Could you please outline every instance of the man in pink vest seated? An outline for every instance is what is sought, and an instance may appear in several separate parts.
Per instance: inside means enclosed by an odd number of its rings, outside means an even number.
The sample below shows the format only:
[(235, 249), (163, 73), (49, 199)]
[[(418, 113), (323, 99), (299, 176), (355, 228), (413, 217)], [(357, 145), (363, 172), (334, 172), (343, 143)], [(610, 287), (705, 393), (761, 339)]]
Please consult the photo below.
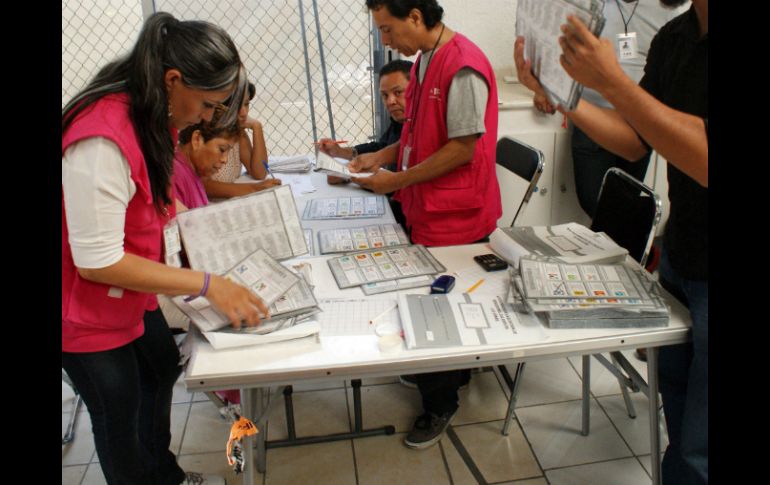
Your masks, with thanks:
[[(399, 142), (374, 153), (359, 155), (349, 165), (352, 171), (376, 171), (371, 177), (353, 179), (356, 183), (379, 194), (395, 192), (394, 198), (401, 202), (412, 242), (429, 246), (455, 245), (486, 241), (502, 214), (499, 186), (495, 172), (495, 155), (498, 119), (496, 82), (491, 65), (481, 50), (464, 36), (449, 29), (441, 21), (443, 10), (435, 0), (365, 0), (384, 43), (407, 57), (418, 53), (406, 94), (406, 118)], [(425, 448), (438, 442), (458, 408), (458, 389), (469, 382), (470, 370), (413, 375), (422, 396), (423, 410), (404, 442), (410, 448)], [(395, 172), (380, 168), (396, 161), (398, 166)]]

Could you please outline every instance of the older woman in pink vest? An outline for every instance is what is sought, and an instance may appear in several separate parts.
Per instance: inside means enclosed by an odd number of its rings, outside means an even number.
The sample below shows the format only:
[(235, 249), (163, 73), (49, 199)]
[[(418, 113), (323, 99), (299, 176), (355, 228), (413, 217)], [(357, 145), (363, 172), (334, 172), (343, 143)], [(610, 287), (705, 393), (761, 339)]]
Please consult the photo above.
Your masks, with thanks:
[[(463, 35), (453, 31), (441, 22), (443, 10), (435, 0), (366, 0), (384, 43), (407, 57), (418, 53), (406, 94), (406, 118), (400, 141), (375, 153), (357, 156), (349, 165), (352, 171), (377, 171), (370, 177), (353, 179), (356, 183), (377, 193), (395, 192), (394, 199), (400, 201), (412, 242), (432, 246), (465, 244), (487, 240), (502, 212), (500, 193), (495, 171), (495, 157), (498, 118), (496, 81), (491, 65), (482, 51)], [(438, 442), (458, 408), (458, 389), (469, 382), (469, 370), (402, 376), (415, 382), (422, 395), (424, 412), (418, 419), (404, 441), (411, 448), (425, 448)], [(396, 172), (379, 169), (397, 160)]]
[[(131, 53), (105, 66), (90, 83), (63, 108), (62, 119), (62, 364), (87, 405), (93, 428), (96, 449), (106, 481), (110, 484), (224, 483), (222, 478), (184, 472), (169, 449), (172, 388), (181, 371), (178, 350), (154, 294), (205, 296), (235, 323), (256, 324), (268, 308), (254, 293), (217, 275), (167, 266), (161, 262), (163, 225), (175, 215), (174, 195), (170, 183), (177, 130), (211, 117), (215, 107), (232, 97), (231, 106), (239, 107), (247, 85), (243, 67), (233, 42), (222, 29), (202, 21), (179, 21), (168, 13), (156, 13), (147, 20)], [(232, 108), (223, 122), (234, 123), (238, 111)]]

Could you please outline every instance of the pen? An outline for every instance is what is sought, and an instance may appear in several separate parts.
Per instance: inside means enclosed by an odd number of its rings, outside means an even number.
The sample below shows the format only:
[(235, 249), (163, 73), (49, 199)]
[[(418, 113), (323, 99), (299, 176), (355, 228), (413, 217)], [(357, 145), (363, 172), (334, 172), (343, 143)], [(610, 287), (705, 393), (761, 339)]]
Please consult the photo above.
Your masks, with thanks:
[[(330, 140), (325, 142), (325, 143), (336, 144), (344, 144), (349, 142), (346, 140)], [(321, 142), (314, 142), (315, 145), (320, 145), (323, 143)]]
[(484, 282), (484, 280), (483, 278), (479, 280), (472, 286), (467, 290), (466, 289), (466, 293), (470, 293), (473, 291)]
[(267, 172), (271, 177), (271, 178), (275, 179), (274, 175), (272, 173), (269, 168), (267, 161), (263, 160), (262, 163), (265, 168)]
[(397, 307), (398, 305), (396, 304), (387, 309), (373, 318), (369, 320), (369, 324), (371, 324), (375, 321), (382, 317)]

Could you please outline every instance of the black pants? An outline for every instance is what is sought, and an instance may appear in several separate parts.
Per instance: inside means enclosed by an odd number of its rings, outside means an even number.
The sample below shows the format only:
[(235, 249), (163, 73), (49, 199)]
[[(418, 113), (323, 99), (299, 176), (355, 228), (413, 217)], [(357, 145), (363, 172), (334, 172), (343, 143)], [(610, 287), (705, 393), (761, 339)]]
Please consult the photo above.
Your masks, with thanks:
[[(449, 371), (420, 374), (416, 375), (417, 386), (421, 394), (423, 407), (423, 412), (430, 412), (439, 415), (450, 412), (454, 412), (458, 409), (459, 405), (458, 391), (460, 387), (466, 384), (470, 381), (471, 369), (463, 369), (461, 370)], [(488, 236), (474, 242), (476, 243), (489, 242)]]
[(112, 350), (88, 353), (62, 353), (62, 365), (85, 402), (90, 415), (96, 449), (106, 481), (111, 485), (177, 485), (185, 479), (184, 471), (177, 465), (175, 456), (169, 449), (171, 439), (170, 418), (173, 386), (181, 372), (178, 349), (160, 309), (144, 314), (145, 332), (141, 337), (126, 345)]
[(650, 158), (650, 152), (638, 160), (630, 162), (606, 150), (592, 140), (578, 128), (574, 125), (571, 143), (576, 191), (581, 208), (592, 218), (596, 209), (599, 194), (604, 175), (611, 167), (617, 167), (625, 171), (638, 180), (643, 181), (646, 173)]

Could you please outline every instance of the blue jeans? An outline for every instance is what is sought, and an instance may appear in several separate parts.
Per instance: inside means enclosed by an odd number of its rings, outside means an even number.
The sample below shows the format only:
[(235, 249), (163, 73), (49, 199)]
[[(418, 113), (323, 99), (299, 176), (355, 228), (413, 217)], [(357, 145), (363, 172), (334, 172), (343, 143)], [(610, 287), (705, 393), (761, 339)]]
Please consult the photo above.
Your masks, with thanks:
[(611, 167), (617, 167), (625, 171), (638, 180), (643, 181), (646, 173), (650, 158), (650, 152), (638, 160), (633, 162), (628, 161), (606, 150), (592, 140), (577, 127), (573, 126), (571, 143), (576, 191), (581, 208), (591, 217), (594, 215), (604, 175)]
[(171, 437), (170, 428), (170, 415), (173, 386), (181, 372), (178, 349), (160, 309), (144, 314), (145, 332), (141, 337), (126, 345), (112, 350), (88, 353), (62, 353), (62, 365), (82, 397), (90, 414), (96, 449), (106, 481), (111, 485), (177, 485), (185, 479), (184, 471), (177, 465), (175, 456), (169, 449)]
[(679, 276), (672, 267), (664, 249), (661, 258), (659, 273), (662, 286), (688, 307), (692, 321), (691, 343), (661, 347), (659, 354), (659, 381), (668, 432), (669, 442), (662, 464), (662, 480), (665, 485), (708, 484), (708, 281), (687, 280)]

